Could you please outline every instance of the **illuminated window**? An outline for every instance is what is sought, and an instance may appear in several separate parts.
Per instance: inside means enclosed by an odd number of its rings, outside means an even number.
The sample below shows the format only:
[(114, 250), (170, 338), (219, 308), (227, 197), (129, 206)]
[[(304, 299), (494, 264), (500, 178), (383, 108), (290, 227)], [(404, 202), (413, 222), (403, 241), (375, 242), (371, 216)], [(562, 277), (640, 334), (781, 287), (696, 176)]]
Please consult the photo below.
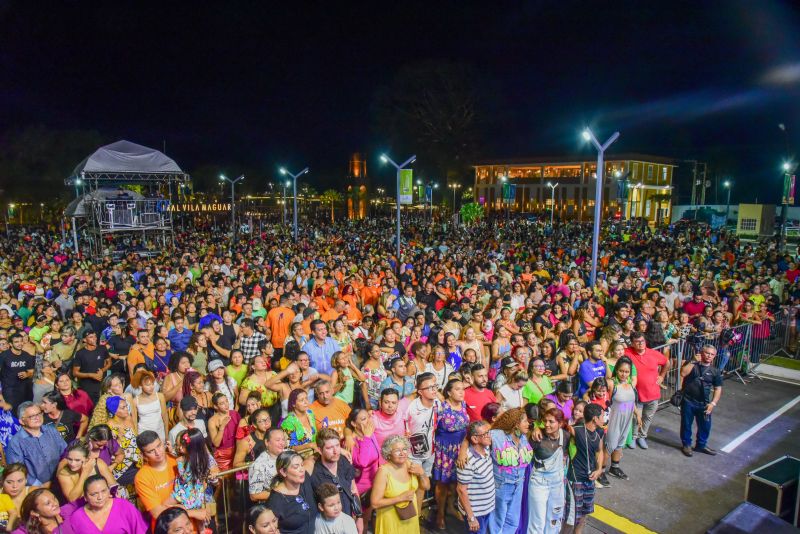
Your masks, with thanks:
[(647, 166), (647, 178), (648, 180), (652, 180), (654, 175), (654, 167), (652, 164)]

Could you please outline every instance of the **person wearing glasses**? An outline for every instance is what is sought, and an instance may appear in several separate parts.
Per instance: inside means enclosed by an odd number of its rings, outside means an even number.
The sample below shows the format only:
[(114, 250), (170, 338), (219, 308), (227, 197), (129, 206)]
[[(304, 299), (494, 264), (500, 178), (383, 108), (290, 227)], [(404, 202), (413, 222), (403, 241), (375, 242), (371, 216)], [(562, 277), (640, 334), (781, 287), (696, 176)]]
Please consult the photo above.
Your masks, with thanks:
[(490, 454), (491, 438), (491, 426), (486, 421), (477, 421), (470, 423), (467, 432), (467, 438), (469, 443), (467, 463), (463, 468), (457, 468), (457, 482), (458, 508), (464, 517), (468, 531), (480, 534), (486, 534), (488, 530), (489, 519), (495, 507), (495, 484), (492, 459)]
[(430, 481), (419, 464), (410, 461), (409, 455), (412, 445), (405, 436), (395, 435), (387, 438), (382, 444), (381, 453), (386, 463), (379, 468), (374, 480), (371, 495), (371, 507), (377, 510), (374, 534), (420, 534), (420, 502), (417, 497), (420, 487), (423, 492), (430, 488)]
[(301, 455), (291, 449), (281, 453), (276, 460), (276, 474), (272, 481), (270, 494), (265, 504), (275, 515), (278, 519), (278, 527), (281, 534), (314, 534), (314, 529), (317, 512), (317, 503), (311, 478), (308, 474)]
[(650, 426), (656, 413), (661, 395), (661, 386), (670, 368), (670, 359), (660, 352), (647, 347), (644, 333), (634, 332), (631, 336), (631, 346), (625, 350), (625, 355), (630, 358), (637, 371), (637, 380), (636, 389), (638, 394), (637, 409), (641, 417), (641, 424), (634, 432), (635, 443), (642, 449), (648, 449), (647, 439)]
[(25, 465), (28, 472), (27, 477), (29, 486), (40, 486), (53, 479), (61, 456), (67, 445), (58, 430), (52, 425), (44, 425), (43, 413), (40, 407), (31, 402), (27, 401), (20, 404), (17, 413), (22, 427), (20, 431), (11, 438), (6, 453), (7, 463), (20, 463)]
[(682, 443), (682, 453), (689, 458), (693, 455), (691, 446), (693, 424), (697, 422), (697, 433), (694, 451), (710, 455), (716, 455), (716, 451), (707, 445), (711, 429), (711, 417), (720, 399), (722, 392), (722, 375), (720, 370), (713, 365), (717, 354), (715, 347), (711, 345), (706, 345), (702, 347), (699, 361), (691, 360), (684, 364), (680, 372), (683, 383), (684, 394), (681, 406), (681, 424), (680, 431)]

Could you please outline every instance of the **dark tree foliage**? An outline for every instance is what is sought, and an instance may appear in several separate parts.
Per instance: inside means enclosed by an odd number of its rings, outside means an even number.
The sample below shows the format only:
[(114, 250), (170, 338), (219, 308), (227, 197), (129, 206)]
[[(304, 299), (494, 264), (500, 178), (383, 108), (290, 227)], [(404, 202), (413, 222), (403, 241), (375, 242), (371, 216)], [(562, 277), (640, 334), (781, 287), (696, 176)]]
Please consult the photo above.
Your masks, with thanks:
[(433, 179), (457, 181), (469, 176), (469, 166), (479, 148), (479, 128), (481, 120), (481, 99), (475, 72), (467, 64), (443, 61), (428, 61), (403, 67), (391, 83), (377, 91), (373, 104), (374, 129), (377, 137), (387, 140), (399, 160), (414, 152), (418, 157), (415, 168)]

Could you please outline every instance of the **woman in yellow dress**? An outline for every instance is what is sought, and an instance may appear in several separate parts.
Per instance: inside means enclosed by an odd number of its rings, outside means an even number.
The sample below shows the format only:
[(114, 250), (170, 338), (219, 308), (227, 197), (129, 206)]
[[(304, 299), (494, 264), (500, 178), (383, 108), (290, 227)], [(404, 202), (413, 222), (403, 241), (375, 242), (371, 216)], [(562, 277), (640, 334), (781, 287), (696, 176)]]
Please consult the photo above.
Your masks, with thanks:
[(410, 442), (404, 436), (390, 436), (384, 442), (381, 448), (381, 454), (387, 463), (378, 469), (371, 492), (371, 507), (377, 510), (377, 515), (374, 534), (420, 534), (420, 504), (417, 499), (417, 490), (420, 488), (427, 491), (430, 487), (430, 481), (419, 464), (409, 461)]

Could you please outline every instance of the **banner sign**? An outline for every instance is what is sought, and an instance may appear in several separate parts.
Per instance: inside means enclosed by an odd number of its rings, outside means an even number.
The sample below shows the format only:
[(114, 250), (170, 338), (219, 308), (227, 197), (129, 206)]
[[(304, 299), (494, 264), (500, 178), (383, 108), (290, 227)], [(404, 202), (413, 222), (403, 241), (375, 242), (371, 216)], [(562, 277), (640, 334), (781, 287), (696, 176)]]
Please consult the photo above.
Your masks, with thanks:
[(417, 188), (417, 192), (418, 200), (421, 201), (424, 197), (424, 186), (422, 185), (418, 185)]
[(790, 175), (789, 173), (785, 173), (784, 178), (784, 184), (783, 193), (782, 204), (794, 204), (795, 198), (795, 175)]
[(516, 184), (503, 183), (503, 199), (506, 201), (513, 201), (516, 197)]
[(231, 203), (175, 203), (169, 205), (166, 211), (173, 212), (227, 212), (231, 211)]
[(399, 195), (401, 204), (413, 204), (413, 169), (402, 169), (399, 171), (400, 175), (400, 188)]
[(429, 204), (432, 200), (432, 186), (428, 184), (425, 188), (425, 201)]

